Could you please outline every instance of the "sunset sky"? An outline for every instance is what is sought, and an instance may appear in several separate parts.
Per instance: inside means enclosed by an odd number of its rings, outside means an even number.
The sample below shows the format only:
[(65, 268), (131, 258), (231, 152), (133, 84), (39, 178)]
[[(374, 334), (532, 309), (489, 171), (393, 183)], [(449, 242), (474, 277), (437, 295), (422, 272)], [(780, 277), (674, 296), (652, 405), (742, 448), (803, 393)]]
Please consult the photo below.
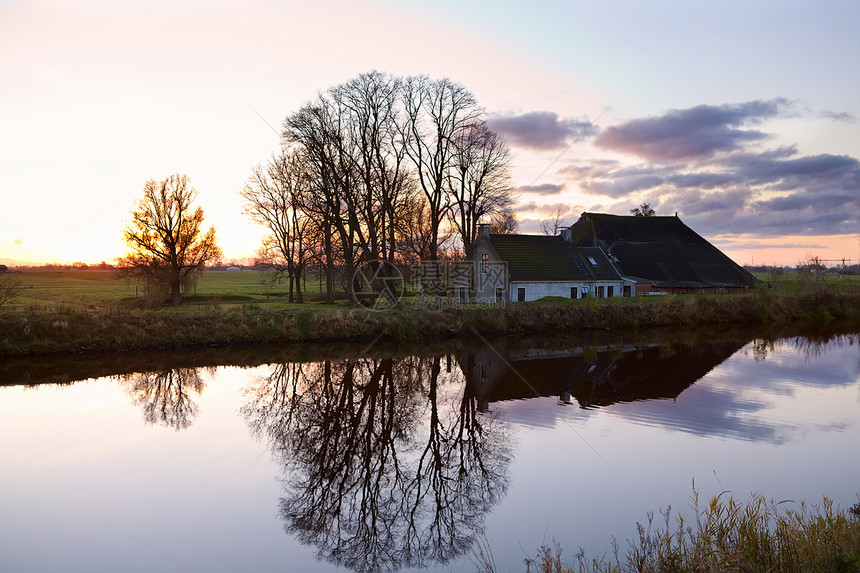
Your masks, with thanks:
[(825, 259), (860, 258), (860, 1), (637, 1), (493, 2), (361, 0), (355, 2), (0, 0), (0, 264), (111, 262), (124, 253), (120, 231), (145, 182), (180, 172), (189, 176), (228, 260), (253, 256), (261, 233), (244, 218), (239, 191), (253, 168), (278, 150), (281, 121), (319, 91), (373, 69), (399, 75), (447, 76), (471, 89), (512, 149), (522, 232), (533, 232), (561, 206), (570, 224), (585, 210), (621, 214), (646, 201), (661, 215), (675, 214), (742, 264), (794, 264), (811, 253)]

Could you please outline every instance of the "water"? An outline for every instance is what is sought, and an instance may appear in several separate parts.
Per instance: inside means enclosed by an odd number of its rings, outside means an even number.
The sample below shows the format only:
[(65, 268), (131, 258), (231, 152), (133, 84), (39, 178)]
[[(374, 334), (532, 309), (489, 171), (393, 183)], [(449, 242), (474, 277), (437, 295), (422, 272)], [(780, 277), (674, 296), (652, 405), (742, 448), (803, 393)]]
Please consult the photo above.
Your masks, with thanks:
[(392, 570), (475, 571), (470, 558), (478, 539), (488, 540), (499, 570), (521, 571), (540, 545), (558, 539), (570, 559), (579, 546), (593, 556), (609, 549), (613, 536), (624, 548), (649, 510), (689, 511), (693, 483), (703, 498), (726, 490), (743, 499), (755, 491), (775, 499), (819, 502), (825, 494), (844, 507), (855, 503), (860, 489), (860, 354), (856, 334), (764, 339), (738, 332), (677, 332), (445, 342), (407, 349), (376, 345), (244, 349), (6, 361), (0, 363), (0, 571), (379, 571)]

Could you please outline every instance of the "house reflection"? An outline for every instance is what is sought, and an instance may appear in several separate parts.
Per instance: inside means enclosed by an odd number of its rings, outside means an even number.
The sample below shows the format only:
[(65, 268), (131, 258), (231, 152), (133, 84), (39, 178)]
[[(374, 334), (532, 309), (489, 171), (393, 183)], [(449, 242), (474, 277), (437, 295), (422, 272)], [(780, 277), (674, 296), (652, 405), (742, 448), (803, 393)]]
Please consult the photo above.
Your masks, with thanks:
[(621, 402), (666, 398), (673, 399), (742, 347), (743, 341), (722, 342), (717, 343), (698, 342), (694, 345), (679, 343), (645, 346), (626, 346), (578, 347), (549, 350), (530, 349), (504, 353), (491, 348), (476, 352), (458, 354), (458, 360), (469, 384), (473, 388), (481, 410), (488, 410), (492, 402), (539, 397), (556, 396), (560, 405), (578, 404), (582, 408), (599, 407)]

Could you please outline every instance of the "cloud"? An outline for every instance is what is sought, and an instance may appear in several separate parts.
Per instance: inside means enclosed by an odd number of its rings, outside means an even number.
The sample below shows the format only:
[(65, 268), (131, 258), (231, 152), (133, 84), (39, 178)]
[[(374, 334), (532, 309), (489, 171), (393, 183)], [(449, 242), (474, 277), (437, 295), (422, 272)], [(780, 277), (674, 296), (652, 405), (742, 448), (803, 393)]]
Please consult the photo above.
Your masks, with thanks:
[(565, 184), (558, 184), (544, 183), (546, 184), (534, 185), (524, 185), (517, 188), (517, 193), (532, 193), (540, 195), (555, 195), (560, 193), (565, 189)]
[(660, 170), (646, 167), (620, 169), (613, 171), (605, 178), (585, 181), (580, 184), (581, 189), (588, 194), (608, 196), (614, 198), (620, 198), (635, 193), (659, 187), (665, 183), (665, 174)]
[(528, 203), (517, 205), (517, 212), (533, 213), (546, 216), (554, 216), (557, 214), (564, 216), (574, 212), (575, 209), (579, 209), (578, 213), (586, 209), (579, 206), (574, 206), (566, 203), (544, 204), (539, 204), (535, 202)]
[(716, 246), (724, 250), (731, 249), (758, 250), (787, 249), (797, 249), (824, 250), (828, 248), (827, 246), (819, 243), (781, 243), (777, 244), (767, 243), (751, 243), (747, 240), (742, 241), (729, 239), (715, 239), (711, 241)]
[(636, 119), (605, 129), (595, 140), (595, 145), (604, 149), (636, 155), (649, 161), (662, 162), (701, 160), (712, 157), (717, 153), (741, 149), (747, 144), (768, 139), (769, 135), (759, 130), (739, 128), (744, 126), (759, 124), (765, 119), (792, 114), (793, 103), (783, 97), (766, 101), (758, 100), (739, 104), (703, 105), (681, 110), (672, 110), (661, 116)]
[(840, 112), (824, 111), (820, 113), (822, 117), (828, 118), (838, 122), (850, 123), (854, 123), (857, 119), (854, 115), (847, 112)]
[(19, 247), (23, 245), (25, 237), (22, 236), (14, 240), (11, 244), (11, 246), (15, 247)]
[(795, 148), (780, 148), (763, 153), (735, 152), (693, 165), (669, 165), (645, 162), (631, 166), (603, 164), (590, 168), (586, 162), (570, 165), (561, 170), (586, 193), (618, 200), (611, 210), (626, 213), (628, 203), (635, 205), (643, 201), (649, 202), (661, 214), (679, 213), (688, 225), (707, 236), (730, 234), (750, 234), (763, 236), (852, 234), (860, 228), (860, 160), (848, 156), (824, 154), (800, 157)]
[(790, 116), (798, 109), (797, 104), (781, 98), (771, 100), (713, 106), (702, 105), (683, 110), (673, 110), (659, 117), (637, 119), (606, 129), (595, 141), (595, 145), (636, 155), (642, 160), (631, 164), (616, 160), (575, 161), (556, 172), (588, 195), (609, 198), (614, 212), (627, 212), (628, 206), (648, 202), (661, 214), (679, 213), (690, 226), (706, 236), (739, 234), (763, 237), (780, 237), (790, 235), (855, 235), (860, 227), (860, 161), (856, 157), (826, 153), (802, 155), (795, 144), (763, 150), (760, 143), (771, 136), (762, 129), (748, 129), (770, 118)]
[(599, 130), (586, 118), (560, 118), (555, 112), (543, 111), (535, 111), (518, 114), (499, 114), (490, 116), (488, 120), (490, 127), (503, 135), (510, 144), (514, 146), (539, 150), (550, 150), (566, 147), (569, 143), (579, 141), (597, 134)]

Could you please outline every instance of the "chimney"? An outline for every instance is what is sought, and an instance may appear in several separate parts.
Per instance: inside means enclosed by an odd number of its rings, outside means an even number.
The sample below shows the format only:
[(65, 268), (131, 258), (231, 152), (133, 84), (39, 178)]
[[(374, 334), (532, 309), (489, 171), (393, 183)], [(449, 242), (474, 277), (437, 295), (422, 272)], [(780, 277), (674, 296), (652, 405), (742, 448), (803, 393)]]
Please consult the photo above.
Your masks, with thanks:
[(478, 225), (478, 232), (477, 236), (480, 237), (487, 237), (488, 239), (490, 232), (490, 225), (486, 223), (482, 223)]

